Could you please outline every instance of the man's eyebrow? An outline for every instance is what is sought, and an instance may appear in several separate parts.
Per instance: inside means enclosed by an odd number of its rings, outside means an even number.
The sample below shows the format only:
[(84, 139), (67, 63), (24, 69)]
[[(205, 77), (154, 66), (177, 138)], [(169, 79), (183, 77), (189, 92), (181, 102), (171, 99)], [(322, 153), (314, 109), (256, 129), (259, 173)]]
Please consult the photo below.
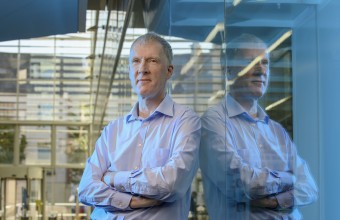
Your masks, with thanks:
[(134, 56), (130, 58), (131, 60), (136, 59), (142, 59), (146, 60), (155, 59), (160, 60), (160, 57), (156, 56), (142, 57), (136, 56)]

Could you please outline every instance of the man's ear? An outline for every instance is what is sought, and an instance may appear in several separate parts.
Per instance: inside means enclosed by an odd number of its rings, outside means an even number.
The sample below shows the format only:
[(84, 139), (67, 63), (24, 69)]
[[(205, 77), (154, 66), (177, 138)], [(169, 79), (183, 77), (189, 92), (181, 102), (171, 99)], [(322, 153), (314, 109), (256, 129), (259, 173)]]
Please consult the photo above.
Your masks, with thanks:
[(227, 78), (228, 79), (232, 79), (233, 78), (231, 69), (229, 68), (231, 67), (226, 67), (226, 71), (225, 74)]
[(169, 65), (167, 71), (167, 79), (170, 79), (173, 73), (174, 66), (173, 65)]

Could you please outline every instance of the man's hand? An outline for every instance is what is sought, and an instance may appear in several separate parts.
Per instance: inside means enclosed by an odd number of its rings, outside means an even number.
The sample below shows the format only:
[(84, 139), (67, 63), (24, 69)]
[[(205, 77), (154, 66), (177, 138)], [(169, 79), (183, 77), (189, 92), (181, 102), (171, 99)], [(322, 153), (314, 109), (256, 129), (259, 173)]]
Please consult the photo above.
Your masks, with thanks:
[(273, 209), (277, 208), (278, 204), (278, 202), (276, 198), (274, 197), (268, 197), (259, 199), (252, 200), (250, 201), (250, 205), (254, 207), (264, 208), (268, 208)]
[(146, 198), (145, 197), (141, 197), (133, 196), (130, 202), (130, 208), (135, 209), (141, 208), (145, 208), (149, 207), (156, 206), (160, 205), (162, 202), (158, 200)]

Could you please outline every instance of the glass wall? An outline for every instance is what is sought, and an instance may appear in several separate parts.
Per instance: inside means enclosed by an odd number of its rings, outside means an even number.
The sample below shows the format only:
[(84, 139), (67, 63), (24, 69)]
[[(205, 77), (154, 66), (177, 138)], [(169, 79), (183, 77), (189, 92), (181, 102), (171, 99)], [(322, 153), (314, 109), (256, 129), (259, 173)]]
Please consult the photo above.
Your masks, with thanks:
[[(307, 219), (316, 219), (320, 214), (318, 203), (318, 163), (316, 158), (318, 145), (307, 145), (295, 136), (302, 133), (293, 113), (298, 112), (294, 92), (297, 87), (293, 80), (297, 74), (302, 74), (298, 71), (295, 56), (299, 53), (294, 45), (304, 43), (296, 40), (295, 30), (315, 21), (311, 14), (315, 14), (318, 8), (322, 5), (322, 1), (307, 1), (303, 3), (296, 1), (168, 1), (152, 5), (147, 5), (144, 15), (145, 23), (149, 30), (162, 34), (171, 42), (175, 52), (175, 70), (172, 78), (170, 91), (174, 101), (192, 107), (202, 118), (202, 133), (200, 163), (201, 167), (193, 184), (193, 202), (189, 218), (234, 219), (298, 219), (302, 216)], [(255, 42), (257, 47), (262, 44), (263, 54), (255, 51), (254, 45), (246, 48)], [(243, 34), (251, 34), (237, 44), (233, 41)], [(252, 115), (253, 108), (246, 109), (250, 103), (260, 105), (254, 109), (256, 114)], [(261, 89), (261, 94), (249, 94), (254, 88)], [(280, 182), (285, 174), (291, 178), (287, 183)], [(293, 200), (299, 209), (292, 208), (292, 203), (283, 203)], [(307, 153), (309, 146), (314, 149), (314, 153)], [(178, 49), (179, 41), (187, 41)], [(243, 52), (248, 48), (251, 52)]]
[[(176, 102), (190, 107), (201, 116), (206, 112), (209, 107), (218, 105), (229, 91), (226, 72), (225, 56), (223, 53), (230, 40), (243, 33), (250, 33), (262, 38), (268, 47), (270, 66), (270, 85), (264, 96), (258, 102), (271, 118), (284, 126), (288, 135), (293, 138), (292, 81), (292, 30), (293, 26), (289, 27), (275, 23), (271, 26), (265, 23), (274, 18), (272, 14), (264, 14), (262, 18), (250, 17), (251, 23), (238, 25), (237, 17), (241, 14), (245, 16), (251, 9), (257, 11), (264, 7), (268, 7), (268, 11), (275, 9), (283, 16), (279, 19), (283, 22), (287, 19), (294, 20), (300, 14), (312, 6), (306, 5), (302, 6), (293, 4), (289, 5), (284, 4), (282, 9), (277, 5), (269, 2), (233, 4), (232, 2), (216, 1), (212, 2), (174, 1), (165, 1), (161, 3), (156, 3), (149, 5), (145, 5), (144, 20), (147, 30), (133, 27), (128, 28), (114, 80), (112, 85), (112, 89), (105, 116), (103, 125), (116, 118), (129, 112), (137, 97), (131, 90), (128, 75), (128, 58), (131, 41), (140, 35), (148, 31), (153, 31), (160, 34), (171, 43), (174, 53), (174, 73), (168, 86), (168, 92)], [(190, 213), (190, 218), (200, 217), (208, 218), (200, 169), (192, 185), (193, 195), (193, 206)]]

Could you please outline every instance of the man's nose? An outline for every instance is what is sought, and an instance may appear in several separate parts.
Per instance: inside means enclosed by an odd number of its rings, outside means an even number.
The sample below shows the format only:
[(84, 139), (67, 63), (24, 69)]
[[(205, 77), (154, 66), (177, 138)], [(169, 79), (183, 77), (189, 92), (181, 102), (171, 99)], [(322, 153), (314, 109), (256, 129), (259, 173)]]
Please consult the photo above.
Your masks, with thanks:
[(267, 69), (267, 65), (262, 63), (262, 61), (260, 61), (256, 63), (254, 67), (255, 68), (255, 72), (259, 72), (263, 74), (265, 74)]
[(138, 67), (138, 73), (143, 74), (147, 73), (148, 71), (148, 67), (147, 62), (143, 59), (142, 59)]

